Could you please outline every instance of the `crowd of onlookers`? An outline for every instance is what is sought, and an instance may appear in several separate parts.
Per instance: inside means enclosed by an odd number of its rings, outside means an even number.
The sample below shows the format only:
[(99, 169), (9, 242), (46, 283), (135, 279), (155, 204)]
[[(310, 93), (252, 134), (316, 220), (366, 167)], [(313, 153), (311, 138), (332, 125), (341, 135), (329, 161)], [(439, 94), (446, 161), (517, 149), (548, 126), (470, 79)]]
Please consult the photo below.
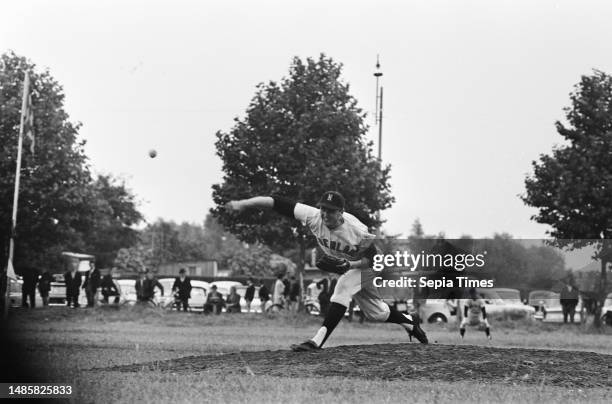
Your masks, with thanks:
[[(213, 283), (206, 292), (206, 299), (202, 309), (204, 314), (236, 313), (253, 311), (272, 312), (283, 310), (297, 311), (302, 294), (300, 283), (293, 275), (278, 274), (270, 290), (263, 281), (248, 278), (243, 297), (239, 294), (235, 286), (231, 286), (228, 293), (224, 296)], [(64, 273), (66, 306), (79, 308), (79, 296), (83, 290), (86, 297), (88, 307), (94, 307), (99, 301), (106, 304), (119, 304), (122, 296), (112, 269), (103, 276), (92, 261), (88, 272), (83, 273), (79, 271), (79, 260), (69, 262), (69, 271)], [(26, 269), (22, 274), (22, 307), (34, 307), (37, 288), (44, 306), (49, 305), (49, 296), (54, 278), (47, 270), (40, 274), (36, 271)], [(163, 286), (151, 271), (140, 272), (134, 286), (137, 304), (155, 304), (157, 288), (163, 297), (165, 291)], [(311, 284), (308, 293), (304, 294), (306, 302), (314, 304), (321, 315), (325, 315), (330, 304), (330, 299), (333, 294), (337, 280), (324, 278)], [(178, 310), (188, 311), (192, 288), (191, 280), (183, 267), (179, 272), (172, 285), (173, 306)], [(560, 298), (563, 314), (563, 322), (573, 323), (579, 298), (579, 290), (568, 283), (561, 291)], [(536, 307), (536, 318), (545, 319), (547, 315), (546, 307), (541, 304)], [(356, 306), (352, 301), (348, 310), (350, 319)], [(256, 292), (260, 304), (258, 308), (252, 307)], [(244, 297), (244, 306), (240, 303)]]
[[(261, 305), (259, 309), (263, 312), (285, 309), (296, 310), (301, 293), (300, 285), (295, 276), (278, 275), (271, 291), (262, 280), (256, 289), (256, 281), (252, 278), (248, 278), (244, 296), (239, 295), (235, 286), (230, 287), (228, 295), (223, 296), (214, 283), (206, 293), (206, 301), (203, 308), (205, 314), (219, 314), (223, 311), (230, 313), (238, 313), (242, 311), (241, 301), (242, 297), (246, 303), (246, 311), (250, 313), (256, 292)], [(73, 260), (68, 264), (69, 270), (64, 275), (66, 305), (70, 307), (79, 307), (79, 297), (82, 291), (86, 294), (88, 307), (94, 307), (98, 302), (118, 304), (121, 299), (121, 292), (115, 280), (113, 270), (103, 276), (92, 261), (88, 272), (79, 272), (79, 260)], [(37, 288), (44, 306), (49, 305), (49, 295), (54, 277), (46, 270), (41, 274), (34, 270), (26, 269), (22, 275), (22, 307), (35, 307), (35, 293)], [(164, 296), (164, 288), (152, 271), (146, 270), (139, 273), (134, 285), (137, 304), (155, 304), (156, 288)], [(173, 306), (180, 310), (188, 311), (192, 288), (191, 280), (186, 274), (186, 270), (182, 268), (173, 283), (171, 292), (174, 299)], [(327, 293), (322, 293), (323, 299)]]

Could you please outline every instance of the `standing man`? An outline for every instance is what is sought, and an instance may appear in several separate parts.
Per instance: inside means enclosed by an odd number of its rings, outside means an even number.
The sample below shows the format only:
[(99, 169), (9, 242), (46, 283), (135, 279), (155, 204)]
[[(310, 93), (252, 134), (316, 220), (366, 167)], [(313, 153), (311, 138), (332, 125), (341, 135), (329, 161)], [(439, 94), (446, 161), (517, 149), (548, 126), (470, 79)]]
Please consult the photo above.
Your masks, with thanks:
[(340, 277), (331, 300), (329, 309), (322, 325), (312, 338), (300, 344), (291, 345), (294, 351), (308, 351), (320, 349), (343, 317), (353, 297), (364, 313), (370, 320), (400, 324), (408, 333), (410, 340), (413, 336), (423, 343), (428, 343), (425, 332), (420, 328), (420, 320), (417, 314), (406, 315), (388, 306), (382, 299), (372, 281), (376, 274), (371, 268), (373, 257), (377, 252), (374, 242), (374, 235), (369, 233), (367, 227), (354, 216), (344, 212), (345, 204), (343, 196), (339, 192), (329, 191), (323, 194), (318, 204), (319, 209), (281, 197), (258, 196), (249, 199), (227, 202), (226, 210), (239, 212), (249, 208), (272, 209), (281, 214), (298, 220), (312, 232), (325, 255), (317, 261), (317, 267), (324, 271), (338, 273)]
[(262, 314), (266, 312), (266, 307), (267, 303), (270, 299), (270, 296), (269, 291), (262, 279), (261, 284), (261, 285), (258, 292), (260, 300)]
[(39, 279), (38, 284), (38, 289), (42, 300), (43, 306), (49, 306), (49, 293), (51, 289), (51, 284), (54, 279), (49, 273), (47, 269), (44, 269), (42, 274)]
[(285, 276), (282, 272), (277, 275), (277, 279), (274, 286), (272, 297), (272, 302), (274, 310), (278, 310), (284, 307), (285, 295), (285, 290), (286, 286), (283, 280)]
[[(35, 298), (36, 286), (38, 279), (38, 272), (36, 268), (30, 266), (26, 266), (23, 273), (22, 296), (22, 307), (26, 307), (35, 308)], [(29, 299), (29, 305), (27, 304)]]
[(80, 262), (78, 258), (72, 258), (69, 262), (69, 271), (65, 273), (64, 277), (66, 286), (66, 299), (68, 307), (78, 308), (79, 306), (78, 300), (79, 296), (79, 292), (82, 281), (81, 275), (78, 271), (79, 264)]
[(577, 289), (570, 282), (563, 288), (560, 294), (560, 302), (562, 307), (563, 315), (563, 322), (566, 323), (568, 322), (568, 318), (573, 325), (574, 321), (575, 311), (577, 305), (579, 301), (579, 293)]
[(244, 298), (245, 298), (247, 313), (250, 312), (251, 308), (251, 304), (254, 298), (255, 290), (254, 282), (252, 277), (249, 277), (247, 283), (247, 287), (246, 289)]
[(184, 311), (187, 311), (189, 306), (188, 301), (191, 297), (190, 294), (192, 287), (190, 280), (190, 278), (186, 276), (186, 271), (183, 267), (179, 271), (179, 276), (175, 278), (175, 280), (172, 289), (173, 292), (176, 296), (176, 302), (177, 308), (180, 312), (182, 306)]
[(95, 262), (91, 261), (90, 264), (90, 270), (86, 279), (83, 285), (83, 288), (85, 291), (87, 299), (87, 307), (95, 307), (97, 300), (97, 292), (100, 285), (101, 279), (101, 275), (99, 270), (95, 267)]
[(299, 305), (299, 301), (301, 297), (301, 291), (299, 282), (293, 274), (291, 278), (289, 297), (289, 310), (296, 312)]

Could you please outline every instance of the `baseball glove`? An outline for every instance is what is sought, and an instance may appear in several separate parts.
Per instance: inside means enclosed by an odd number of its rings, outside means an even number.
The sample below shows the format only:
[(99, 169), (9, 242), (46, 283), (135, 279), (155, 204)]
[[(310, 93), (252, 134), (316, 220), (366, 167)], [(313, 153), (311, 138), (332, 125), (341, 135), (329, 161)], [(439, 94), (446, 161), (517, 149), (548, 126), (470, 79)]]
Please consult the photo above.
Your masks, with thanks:
[(325, 255), (318, 259), (316, 263), (316, 267), (323, 271), (327, 272), (336, 273), (342, 275), (350, 269), (350, 265), (349, 261), (345, 259), (332, 257), (327, 255)]

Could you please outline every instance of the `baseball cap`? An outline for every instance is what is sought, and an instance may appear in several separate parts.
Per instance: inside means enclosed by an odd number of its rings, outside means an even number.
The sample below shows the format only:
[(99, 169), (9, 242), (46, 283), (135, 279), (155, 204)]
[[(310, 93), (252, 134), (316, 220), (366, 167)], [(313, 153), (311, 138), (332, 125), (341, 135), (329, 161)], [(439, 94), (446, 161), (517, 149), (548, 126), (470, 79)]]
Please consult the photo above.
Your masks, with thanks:
[(345, 200), (343, 196), (339, 192), (331, 191), (326, 191), (322, 196), (320, 200), (316, 206), (329, 208), (331, 209), (344, 210), (345, 204)]

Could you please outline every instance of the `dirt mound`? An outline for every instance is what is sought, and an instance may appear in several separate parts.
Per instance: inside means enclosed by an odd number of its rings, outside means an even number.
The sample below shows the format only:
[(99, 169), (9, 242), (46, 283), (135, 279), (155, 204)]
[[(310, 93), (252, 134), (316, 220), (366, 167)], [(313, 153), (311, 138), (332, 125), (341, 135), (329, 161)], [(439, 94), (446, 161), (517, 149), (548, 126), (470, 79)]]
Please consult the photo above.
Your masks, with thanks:
[(612, 387), (612, 356), (587, 352), (501, 348), (470, 346), (403, 344), (382, 344), (378, 345), (363, 345), (341, 346), (308, 353), (297, 353), (285, 350), (277, 351), (262, 351), (186, 357), (165, 361), (114, 367), (95, 370), (130, 372), (149, 370), (178, 373), (205, 371), (239, 374), (267, 375), (289, 377), (321, 377), (338, 376), (355, 378), (392, 380), (473, 381), (488, 383), (497, 382), (512, 384), (542, 384), (569, 387)]

